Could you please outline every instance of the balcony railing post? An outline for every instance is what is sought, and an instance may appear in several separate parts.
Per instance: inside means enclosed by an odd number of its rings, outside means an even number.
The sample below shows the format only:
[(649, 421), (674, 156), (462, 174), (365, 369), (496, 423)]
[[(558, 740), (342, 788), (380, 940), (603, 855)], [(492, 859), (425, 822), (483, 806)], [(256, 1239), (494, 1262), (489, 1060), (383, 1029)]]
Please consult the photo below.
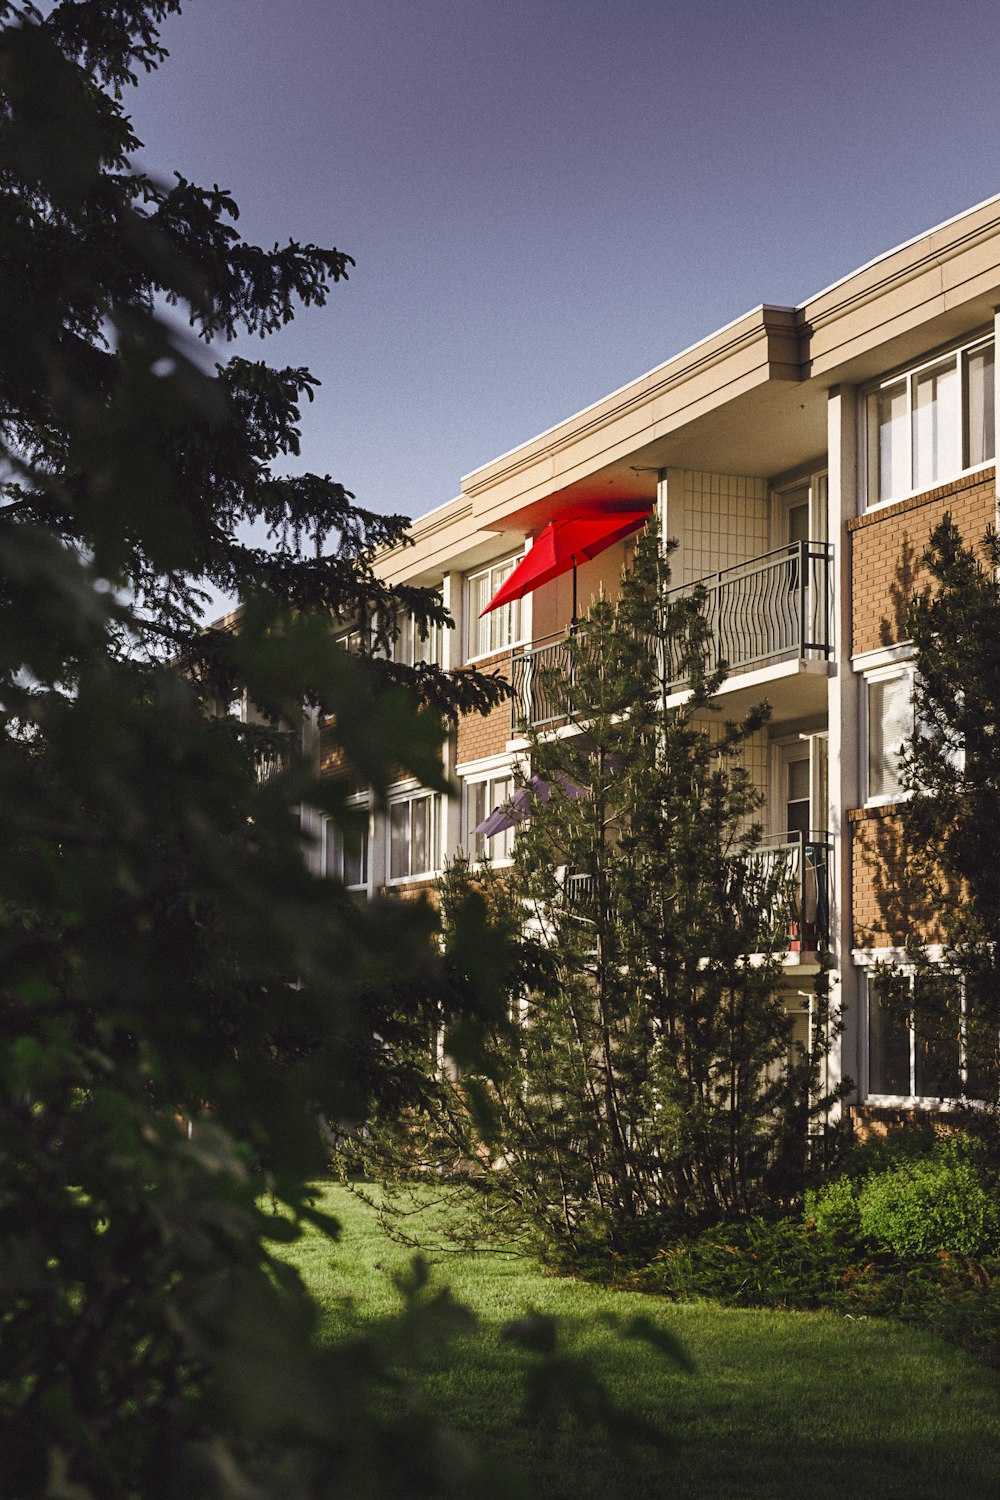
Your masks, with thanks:
[(510, 660), (510, 681), (513, 690), (511, 700), (510, 738), (514, 738), (518, 729), (517, 710), (519, 688), (517, 680), (516, 664), (517, 660), (515, 651), (512, 646)]

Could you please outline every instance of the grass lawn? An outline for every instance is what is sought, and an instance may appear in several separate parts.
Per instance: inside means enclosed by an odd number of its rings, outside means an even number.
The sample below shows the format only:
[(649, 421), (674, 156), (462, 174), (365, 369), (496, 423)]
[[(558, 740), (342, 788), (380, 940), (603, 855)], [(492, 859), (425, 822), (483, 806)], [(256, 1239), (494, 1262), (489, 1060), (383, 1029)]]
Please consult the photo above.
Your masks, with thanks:
[[(878, 1500), (987, 1500), (1000, 1496), (1000, 1375), (929, 1335), (890, 1323), (819, 1314), (724, 1309), (708, 1303), (680, 1305), (549, 1276), (524, 1259), (453, 1254), (437, 1258), (433, 1277), (475, 1312), (480, 1328), (427, 1360), (422, 1382), (443, 1415), (521, 1473), (532, 1500), (588, 1500), (619, 1495), (641, 1500), (670, 1496), (683, 1500), (841, 1500), (846, 1495)], [(565, 1431), (554, 1441), (523, 1418), (523, 1376), (533, 1357), (500, 1338), (501, 1327), (530, 1308), (557, 1315), (568, 1348), (588, 1355), (615, 1398), (661, 1424), (673, 1441), (667, 1455), (643, 1448), (629, 1461), (593, 1432)], [(388, 1317), (400, 1307), (391, 1274), (405, 1269), (412, 1253), (384, 1238), (375, 1215), (340, 1187), (324, 1188), (324, 1206), (342, 1221), (344, 1235), (338, 1244), (313, 1231), (287, 1251), (324, 1310), (323, 1334), (332, 1339)], [(601, 1317), (609, 1314), (625, 1323), (638, 1313), (681, 1339), (695, 1366), (684, 1374), (648, 1344), (621, 1337)]]

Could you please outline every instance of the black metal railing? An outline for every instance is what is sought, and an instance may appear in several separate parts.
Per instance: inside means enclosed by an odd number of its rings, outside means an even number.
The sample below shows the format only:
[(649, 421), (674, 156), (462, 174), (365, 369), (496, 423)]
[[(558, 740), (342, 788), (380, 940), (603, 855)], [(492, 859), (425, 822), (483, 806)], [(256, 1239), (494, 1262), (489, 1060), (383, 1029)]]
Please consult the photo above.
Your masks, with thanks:
[[(833, 549), (830, 543), (801, 541), (669, 591), (672, 601), (693, 596), (697, 589), (703, 589), (703, 610), (710, 627), (710, 669), (726, 662), (730, 675), (786, 659), (828, 659), (832, 650), (830, 579)], [(512, 701), (512, 733), (525, 723), (537, 728), (558, 723), (572, 708), (572, 694), (567, 695), (565, 679), (569, 664), (565, 632), (544, 638), (512, 653), (510, 672), (514, 693)], [(686, 681), (680, 650), (675, 663), (667, 663), (666, 675), (671, 690), (681, 689)]]
[(827, 832), (811, 831), (807, 833), (790, 832), (766, 836), (750, 856), (750, 861), (774, 888), (774, 908), (771, 925), (774, 947), (784, 947), (791, 952), (816, 951), (826, 946), (829, 940), (829, 872), (832, 847)]
[(555, 723), (567, 716), (566, 679), (570, 666), (565, 633), (559, 632), (512, 653), (510, 679), (514, 690), (511, 705), (511, 719), (512, 735), (525, 723), (537, 728)]
[[(692, 596), (697, 589), (704, 589), (704, 613), (711, 630), (711, 667), (726, 663), (730, 672), (746, 670), (785, 658), (827, 659), (832, 651), (830, 577), (833, 549), (830, 543), (799, 541), (670, 591), (668, 598), (675, 600)], [(681, 687), (685, 679), (680, 657), (671, 679), (671, 687)]]

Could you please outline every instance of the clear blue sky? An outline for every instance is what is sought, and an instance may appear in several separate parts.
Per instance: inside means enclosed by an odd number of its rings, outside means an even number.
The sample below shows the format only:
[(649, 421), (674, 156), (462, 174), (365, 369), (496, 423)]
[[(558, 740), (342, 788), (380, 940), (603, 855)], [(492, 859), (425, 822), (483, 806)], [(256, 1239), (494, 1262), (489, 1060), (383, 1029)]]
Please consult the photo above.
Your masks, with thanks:
[(370, 508), (418, 514), (458, 494), (460, 476), (610, 391), (760, 302), (795, 303), (883, 251), (1000, 190), (996, 97), (1000, 9), (983, 2), (769, 0), (655, 4), (638, 0), (194, 0), (163, 31), (171, 57), (128, 101), (151, 168), (229, 187), (241, 206), (243, 233), (266, 244), (289, 237), (336, 245), (358, 260), (350, 282), (260, 350), (272, 363), (307, 364), (324, 382), (304, 422), (303, 467), (334, 474)]

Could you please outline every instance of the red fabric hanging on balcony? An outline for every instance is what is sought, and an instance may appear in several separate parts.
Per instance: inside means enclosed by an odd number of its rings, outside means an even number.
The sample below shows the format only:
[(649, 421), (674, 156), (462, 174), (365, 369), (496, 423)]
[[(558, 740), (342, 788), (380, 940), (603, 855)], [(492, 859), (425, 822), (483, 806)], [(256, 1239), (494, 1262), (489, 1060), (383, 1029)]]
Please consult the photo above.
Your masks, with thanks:
[(552, 579), (576, 567), (579, 563), (593, 558), (646, 523), (652, 511), (652, 501), (640, 507), (633, 502), (628, 508), (614, 508), (614, 502), (595, 502), (576, 506), (557, 516), (545, 526), (524, 558), (482, 611), (480, 616), (522, 597)]

